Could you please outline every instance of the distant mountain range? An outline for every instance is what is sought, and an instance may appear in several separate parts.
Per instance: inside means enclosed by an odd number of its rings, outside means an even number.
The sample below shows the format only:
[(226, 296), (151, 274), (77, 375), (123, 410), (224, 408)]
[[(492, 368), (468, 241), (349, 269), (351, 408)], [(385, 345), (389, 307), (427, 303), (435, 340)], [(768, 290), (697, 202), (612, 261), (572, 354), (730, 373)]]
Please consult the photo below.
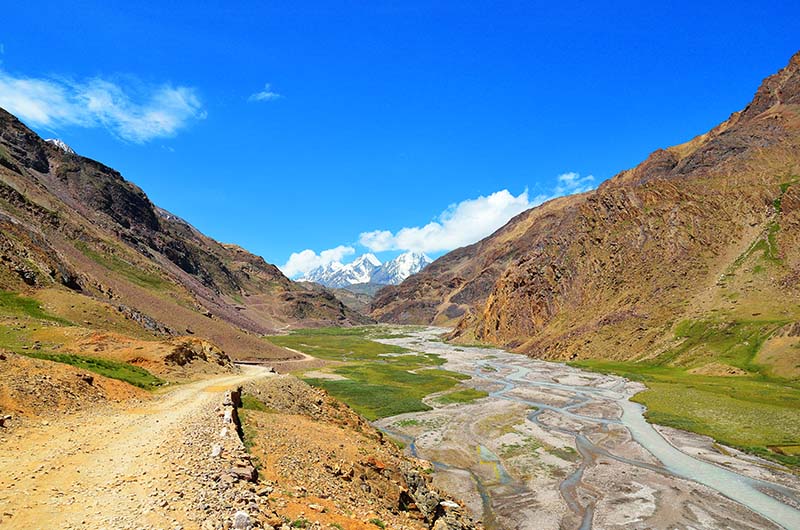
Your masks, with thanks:
[(311, 271), (297, 281), (314, 282), (327, 287), (338, 288), (345, 288), (349, 286), (362, 284), (397, 285), (411, 275), (421, 271), (426, 266), (433, 261), (424, 254), (413, 252), (406, 252), (383, 264), (376, 256), (370, 253), (363, 254), (351, 263), (345, 264), (336, 261), (316, 268)]

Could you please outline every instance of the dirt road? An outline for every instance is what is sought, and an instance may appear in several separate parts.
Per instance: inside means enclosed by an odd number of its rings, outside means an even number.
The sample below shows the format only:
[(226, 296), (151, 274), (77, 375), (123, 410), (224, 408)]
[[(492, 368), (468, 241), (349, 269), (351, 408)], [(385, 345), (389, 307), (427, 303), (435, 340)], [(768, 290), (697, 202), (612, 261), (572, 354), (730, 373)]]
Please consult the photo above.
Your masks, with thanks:
[(0, 433), (0, 497), (0, 528), (40, 529), (59, 528), (195, 528), (188, 515), (196, 508), (188, 469), (193, 453), (205, 455), (210, 445), (198, 438), (201, 424), (214, 417), (222, 392), (252, 379), (267, 376), (267, 369), (255, 366), (245, 366), (240, 374), (224, 376), (184, 385), (144, 403), (141, 407), (106, 407), (82, 412), (37, 427), (23, 428), (8, 434)]

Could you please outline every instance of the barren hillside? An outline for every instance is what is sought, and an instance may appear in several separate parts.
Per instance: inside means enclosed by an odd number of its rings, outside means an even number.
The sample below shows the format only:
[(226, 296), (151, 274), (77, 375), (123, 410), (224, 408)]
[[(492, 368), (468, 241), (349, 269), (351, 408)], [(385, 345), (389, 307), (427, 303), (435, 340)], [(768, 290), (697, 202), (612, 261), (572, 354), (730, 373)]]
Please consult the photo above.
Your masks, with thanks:
[(485, 341), (550, 358), (567, 359), (593, 357), (627, 359), (671, 354), (670, 362), (700, 367), (719, 352), (692, 346), (690, 340), (713, 334), (745, 334), (761, 347), (756, 360), (780, 375), (800, 376), (796, 323), (800, 317), (800, 90), (800, 52), (784, 69), (765, 80), (748, 106), (711, 131), (684, 144), (655, 152), (636, 168), (624, 171), (589, 193), (557, 199), (519, 215), (494, 234), (476, 244), (449, 253), (401, 285), (382, 289), (372, 306), (372, 316), (387, 322), (458, 324), (454, 337), (464, 341)]

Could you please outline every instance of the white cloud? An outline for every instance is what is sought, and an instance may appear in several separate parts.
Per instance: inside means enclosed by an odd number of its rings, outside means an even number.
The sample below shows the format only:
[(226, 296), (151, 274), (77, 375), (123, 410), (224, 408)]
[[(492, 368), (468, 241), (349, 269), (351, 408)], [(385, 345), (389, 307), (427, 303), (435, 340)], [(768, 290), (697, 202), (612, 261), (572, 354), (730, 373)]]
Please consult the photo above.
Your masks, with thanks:
[[(421, 227), (405, 227), (394, 233), (386, 229), (360, 233), (359, 244), (374, 252), (393, 251), (413, 251), (431, 253), (450, 250), (474, 243), (494, 232), (520, 213), (555, 197), (588, 191), (594, 187), (594, 177), (590, 175), (582, 177), (579, 173), (569, 172), (558, 176), (550, 193), (542, 193), (530, 198), (527, 189), (516, 196), (504, 189), (488, 195), (466, 200), (450, 206), (433, 221)], [(316, 267), (336, 261), (342, 262), (342, 257), (356, 253), (352, 246), (340, 246), (317, 254), (311, 249), (292, 254), (286, 264), (281, 267), (282, 271), (291, 278), (308, 272)]]
[(594, 188), (594, 178), (591, 174), (581, 178), (579, 173), (571, 172), (560, 174), (557, 178), (558, 184), (554, 189), (553, 197), (586, 192)]
[(207, 117), (194, 88), (165, 84), (153, 87), (145, 87), (135, 81), (129, 81), (124, 88), (117, 83), (97, 77), (82, 81), (59, 78), (34, 78), (16, 77), (0, 69), (0, 105), (32, 126), (54, 130), (68, 126), (91, 127), (103, 127), (122, 139), (137, 143), (144, 143), (155, 138), (171, 136), (194, 120)]
[(360, 244), (376, 252), (391, 250), (410, 250), (422, 252), (434, 252), (454, 249), (474, 242), (490, 234), (504, 224), (511, 218), (534, 205), (529, 199), (527, 190), (516, 196), (504, 189), (490, 195), (467, 200), (449, 207), (433, 221), (424, 226), (403, 228), (394, 234), (385, 230), (380, 230), (362, 233), (359, 239)]
[(355, 253), (354, 247), (340, 245), (340, 246), (317, 253), (310, 249), (304, 250), (298, 253), (292, 253), (287, 263), (280, 267), (283, 273), (291, 278), (308, 272), (319, 266), (328, 264), (335, 261), (341, 261), (344, 257)]
[(250, 101), (269, 101), (281, 98), (281, 94), (273, 91), (270, 83), (265, 83), (263, 90), (255, 93), (251, 95), (248, 99)]
[(467, 200), (449, 207), (435, 220), (422, 227), (405, 227), (395, 233), (385, 230), (377, 230), (360, 234), (359, 243), (372, 251), (405, 250), (434, 253), (440, 251), (447, 251), (473, 243), (489, 235), (504, 225), (514, 216), (557, 196), (583, 192), (592, 188), (594, 179), (591, 175), (583, 177), (576, 173), (566, 173), (557, 177), (558, 183), (551, 194), (541, 194), (529, 199), (528, 190), (516, 196), (505, 190), (498, 191), (490, 195)]

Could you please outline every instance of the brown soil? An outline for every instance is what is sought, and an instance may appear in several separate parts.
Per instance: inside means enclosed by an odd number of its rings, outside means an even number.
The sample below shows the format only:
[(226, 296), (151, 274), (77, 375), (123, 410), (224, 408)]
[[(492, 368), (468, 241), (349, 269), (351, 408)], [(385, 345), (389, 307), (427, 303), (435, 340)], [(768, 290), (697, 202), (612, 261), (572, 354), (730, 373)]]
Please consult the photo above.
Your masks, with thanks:
[[(377, 528), (375, 521), (381, 521), (389, 528), (423, 529), (428, 527), (418, 510), (400, 510), (400, 500), (407, 486), (402, 471), (409, 463), (396, 446), (350, 409), (332, 399), (323, 391), (310, 387), (290, 375), (259, 381), (244, 388), (246, 392), (268, 406), (268, 411), (245, 410), (243, 414), (246, 440), (251, 445), (251, 452), (260, 464), (261, 477), (273, 484), (274, 492), (270, 495), (271, 506), (279, 516), (292, 521), (302, 519), (325, 526), (336, 524), (348, 529), (364, 530)], [(418, 465), (428, 465), (414, 461)]]
[(748, 374), (745, 370), (718, 362), (714, 362), (689, 370), (689, 373), (701, 375), (718, 376), (743, 376)]
[(26, 418), (59, 416), (71, 411), (94, 407), (107, 402), (118, 402), (135, 398), (147, 400), (149, 393), (120, 381), (103, 377), (69, 365), (31, 358), (8, 352), (0, 352), (0, 415), (12, 414), (10, 425), (14, 425), (21, 416)]
[[(0, 432), (0, 525), (4, 528), (169, 528), (181, 521), (184, 528), (200, 528), (192, 519), (199, 511), (196, 494), (203, 493), (198, 479), (207, 470), (194, 465), (192, 458), (207, 457), (210, 442), (206, 437), (196, 438), (199, 428), (194, 423), (197, 419), (204, 425), (216, 414), (214, 409), (221, 400), (223, 391), (264, 374), (263, 369), (250, 368), (243, 374), (219, 376), (214, 379), (182, 385), (165, 394), (155, 395), (145, 403), (129, 402), (114, 406), (88, 406), (74, 413)], [(61, 379), (69, 376), (69, 367), (55, 371), (49, 369), (51, 380), (59, 379), (58, 391), (68, 395), (75, 386)], [(35, 360), (21, 359), (25, 364), (18, 367), (39, 365)], [(34, 387), (49, 392), (51, 387)], [(228, 520), (232, 513), (223, 513)]]

